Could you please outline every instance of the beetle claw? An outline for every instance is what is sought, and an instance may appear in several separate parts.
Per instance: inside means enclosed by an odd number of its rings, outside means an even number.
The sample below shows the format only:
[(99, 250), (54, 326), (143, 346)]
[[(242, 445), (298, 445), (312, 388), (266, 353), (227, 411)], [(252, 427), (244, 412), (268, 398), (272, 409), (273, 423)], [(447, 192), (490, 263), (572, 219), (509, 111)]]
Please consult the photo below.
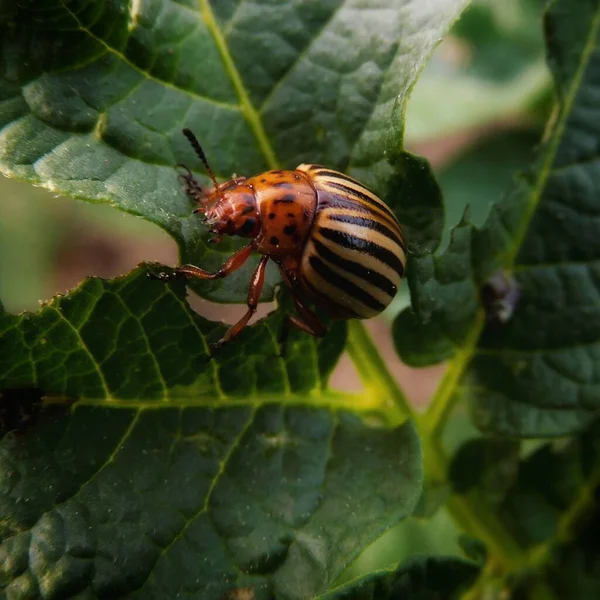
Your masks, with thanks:
[(182, 169), (186, 172), (184, 175), (180, 174), (180, 176), (184, 177), (188, 177), (193, 179), (193, 176), (191, 170), (185, 165), (181, 163), (177, 163), (176, 168), (178, 168)]
[(223, 347), (227, 342), (225, 339), (222, 338), (216, 342), (209, 344), (209, 349), (210, 347), (211, 354)]
[(159, 272), (148, 271), (147, 275), (150, 279), (157, 280), (164, 282), (169, 282), (186, 277), (178, 270), (173, 270), (175, 271), (167, 272), (163, 271)]

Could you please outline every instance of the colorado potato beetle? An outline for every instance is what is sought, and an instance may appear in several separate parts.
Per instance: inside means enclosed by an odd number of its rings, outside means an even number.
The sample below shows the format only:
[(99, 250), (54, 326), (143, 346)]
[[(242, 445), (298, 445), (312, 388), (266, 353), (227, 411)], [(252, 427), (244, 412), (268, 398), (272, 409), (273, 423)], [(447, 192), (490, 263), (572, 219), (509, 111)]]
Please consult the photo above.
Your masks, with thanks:
[(301, 164), (294, 170), (273, 170), (248, 178), (235, 176), (227, 182), (219, 184), (196, 137), (188, 128), (184, 132), (205, 167), (214, 185), (211, 189), (204, 189), (183, 164), (185, 192), (200, 205), (193, 212), (202, 214), (216, 243), (228, 234), (251, 239), (249, 243), (230, 256), (218, 271), (212, 273), (188, 263), (170, 273), (161, 273), (158, 278), (166, 280), (179, 276), (211, 280), (225, 277), (241, 267), (254, 251), (263, 254), (250, 280), (247, 302), (248, 309), (244, 316), (227, 331), (217, 346), (235, 338), (246, 325), (256, 311), (263, 286), (266, 266), (270, 259), (278, 265), (284, 281), (291, 291), (298, 315), (289, 315), (290, 323), (313, 336), (323, 336), (325, 328), (307, 304), (312, 302), (337, 319), (371, 318), (385, 309), (395, 296), (406, 266), (406, 244), (400, 225), (391, 209), (377, 196), (357, 181), (339, 172), (314, 164)]

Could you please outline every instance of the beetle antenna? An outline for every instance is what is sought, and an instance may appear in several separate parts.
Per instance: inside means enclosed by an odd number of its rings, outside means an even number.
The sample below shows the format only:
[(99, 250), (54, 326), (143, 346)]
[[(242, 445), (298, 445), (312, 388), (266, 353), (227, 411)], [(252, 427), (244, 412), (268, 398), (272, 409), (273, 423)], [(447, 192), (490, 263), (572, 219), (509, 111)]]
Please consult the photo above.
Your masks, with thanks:
[(199, 142), (196, 137), (190, 129), (185, 128), (181, 131), (186, 137), (190, 143), (197, 155), (200, 159), (204, 165), (215, 187), (216, 192), (219, 197), (219, 186), (217, 182), (216, 178), (208, 162), (205, 154)]

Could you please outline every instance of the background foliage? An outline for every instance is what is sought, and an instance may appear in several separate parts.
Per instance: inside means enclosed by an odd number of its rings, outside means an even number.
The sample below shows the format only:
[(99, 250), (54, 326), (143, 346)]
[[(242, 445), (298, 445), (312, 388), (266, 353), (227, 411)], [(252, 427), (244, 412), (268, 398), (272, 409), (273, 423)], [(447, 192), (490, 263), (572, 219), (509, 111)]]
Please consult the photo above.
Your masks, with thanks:
[[(5, 181), (0, 206), (0, 291), (8, 309), (0, 308), (0, 589), (7, 598), (187, 597), (192, 598), (477, 598), (507, 594), (515, 598), (597, 597), (598, 382), (597, 355), (597, 72), (600, 5), (597, 0), (553, 0), (542, 20), (543, 2), (460, 2), (273, 2), (68, 2), (11, 0), (0, 11), (0, 165), (6, 175), (109, 208), (74, 205)], [(447, 360), (446, 371), (423, 416), (417, 413), (398, 385), (392, 364), (360, 323), (336, 324), (321, 342), (295, 333), (284, 349), (277, 342), (284, 314), (275, 311), (211, 360), (207, 345), (221, 335), (224, 326), (193, 311), (181, 281), (168, 286), (146, 278), (146, 265), (111, 280), (92, 278), (33, 312), (16, 314), (61, 280), (60, 270), (89, 273), (89, 265), (121, 264), (114, 256), (129, 252), (148, 259), (160, 238), (172, 263), (169, 242), (151, 225), (114, 216), (113, 206), (157, 224), (177, 242), (181, 259), (215, 268), (236, 245), (234, 239), (211, 249), (176, 179), (175, 162), (197, 163), (179, 130), (186, 124), (197, 131), (220, 178), (312, 160), (345, 170), (374, 187), (396, 210), (411, 238), (409, 289), (386, 314), (403, 361), (419, 367)], [(234, 302), (244, 298), (248, 270), (233, 279), (194, 287), (205, 298)], [(330, 377), (344, 351), (350, 355), (363, 387), (358, 394), (333, 389)], [(424, 160), (403, 151), (403, 143), (431, 158), (438, 180)], [(494, 308), (482, 303), (481, 289), (495, 285)], [(121, 231), (128, 243), (109, 247), (102, 240)], [(85, 222), (85, 242), (65, 250), (65, 240), (79, 236)], [(502, 295), (501, 283), (518, 289), (518, 303)], [(441, 133), (455, 149), (438, 155)], [(286, 310), (290, 300), (282, 291), (276, 301)], [(407, 97), (433, 51), (408, 104)], [(275, 272), (264, 299), (272, 297)], [(546, 63), (555, 82), (552, 97)]]

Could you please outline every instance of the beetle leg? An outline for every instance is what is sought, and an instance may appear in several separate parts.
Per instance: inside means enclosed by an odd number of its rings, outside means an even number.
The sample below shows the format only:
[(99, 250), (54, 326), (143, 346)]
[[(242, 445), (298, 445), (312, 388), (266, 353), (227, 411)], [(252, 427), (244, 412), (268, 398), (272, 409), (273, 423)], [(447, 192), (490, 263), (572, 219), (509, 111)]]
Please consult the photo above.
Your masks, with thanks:
[[(294, 297), (298, 311), (303, 313), (304, 320), (298, 316), (294, 315), (287, 315), (283, 324), (283, 328), (278, 340), (281, 350), (281, 357), (285, 357), (287, 353), (287, 343), (290, 331), (292, 325), (304, 332), (316, 337), (322, 337), (326, 332), (325, 328), (320, 322), (314, 313), (304, 306)], [(302, 306), (302, 310), (298, 305)]]
[(289, 332), (289, 324), (292, 324), (301, 330), (315, 337), (321, 337), (326, 334), (326, 329), (321, 323), (315, 313), (305, 306), (299, 296), (297, 287), (293, 283), (294, 278), (292, 273), (284, 268), (280, 268), (281, 273), (284, 281), (290, 289), (295, 306), (300, 316), (290, 315), (287, 316), (285, 328), (279, 341), (283, 345), (287, 339)]
[(176, 269), (170, 273), (160, 273), (155, 275), (155, 278), (165, 281), (169, 281), (183, 276), (205, 280), (211, 280), (223, 278), (240, 268), (247, 260), (254, 249), (254, 241), (238, 250), (227, 259), (220, 269), (213, 273), (207, 271), (194, 265), (186, 264)]
[(321, 337), (325, 335), (326, 329), (322, 324), (314, 312), (307, 308), (297, 296), (293, 292), (293, 299), (299, 316), (293, 315), (288, 316), (289, 322), (301, 330), (315, 337)]
[(252, 253), (255, 244), (251, 243), (243, 247), (230, 256), (221, 267), (215, 273), (211, 273), (194, 265), (186, 264), (178, 268), (177, 272), (188, 277), (193, 277), (206, 280), (212, 280), (226, 277), (241, 267), (245, 263)]
[(215, 349), (230, 341), (236, 337), (248, 323), (251, 318), (255, 314), (262, 291), (264, 283), (266, 265), (269, 259), (269, 256), (263, 256), (255, 270), (250, 281), (249, 289), (247, 299), (248, 310), (239, 321), (229, 328), (222, 338), (214, 344), (212, 344), (212, 348)]

